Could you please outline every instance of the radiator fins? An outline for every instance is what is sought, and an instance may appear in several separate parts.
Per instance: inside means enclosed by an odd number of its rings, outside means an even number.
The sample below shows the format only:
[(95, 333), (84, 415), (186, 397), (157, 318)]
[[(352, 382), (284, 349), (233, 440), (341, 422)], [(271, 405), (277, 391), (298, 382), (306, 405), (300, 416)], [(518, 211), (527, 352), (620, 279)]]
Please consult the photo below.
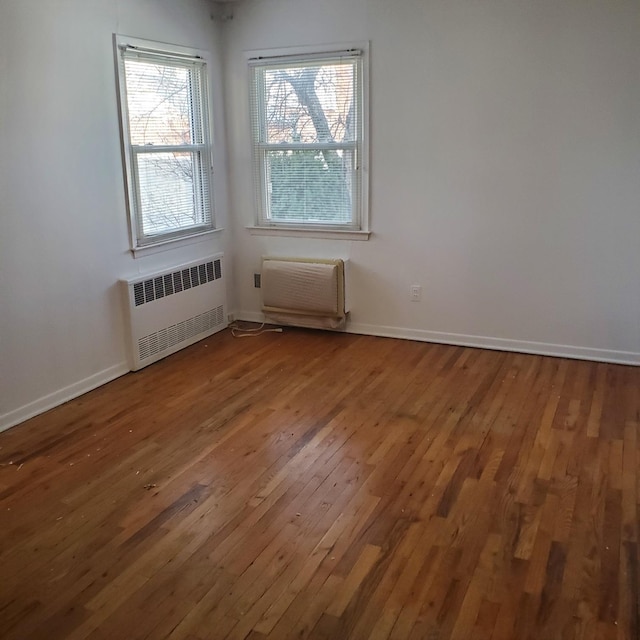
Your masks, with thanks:
[(132, 370), (139, 369), (179, 350), (226, 327), (226, 294), (223, 274), (222, 253), (207, 259), (173, 267), (165, 272), (123, 281), (127, 303)]
[(139, 306), (188, 289), (222, 278), (221, 259), (206, 262), (139, 282), (134, 284), (134, 296), (135, 306)]

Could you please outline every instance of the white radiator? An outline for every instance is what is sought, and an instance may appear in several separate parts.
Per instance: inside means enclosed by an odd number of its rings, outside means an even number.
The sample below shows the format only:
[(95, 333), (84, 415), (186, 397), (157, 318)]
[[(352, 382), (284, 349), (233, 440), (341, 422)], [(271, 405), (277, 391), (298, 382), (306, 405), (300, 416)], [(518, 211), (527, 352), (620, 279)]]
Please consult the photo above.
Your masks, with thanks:
[(346, 300), (346, 267), (348, 263), (340, 259), (320, 259), (263, 257), (261, 280), (263, 303), (262, 310), (267, 320), (282, 324), (319, 328), (338, 329), (344, 328), (348, 314), (348, 306)]
[(223, 255), (219, 254), (148, 275), (121, 281), (126, 294), (130, 334), (131, 370), (137, 370), (227, 327), (226, 302), (226, 289), (223, 266)]

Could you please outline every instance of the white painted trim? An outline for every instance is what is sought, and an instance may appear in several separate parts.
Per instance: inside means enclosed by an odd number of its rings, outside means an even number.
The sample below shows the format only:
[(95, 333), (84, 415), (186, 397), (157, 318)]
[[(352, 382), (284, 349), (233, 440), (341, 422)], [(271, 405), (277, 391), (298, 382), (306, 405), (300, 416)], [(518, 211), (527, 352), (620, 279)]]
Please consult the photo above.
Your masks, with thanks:
[(153, 254), (205, 241), (208, 236), (222, 232), (225, 228), (214, 228), (191, 235), (176, 237), (146, 245), (131, 248), (131, 251), (136, 258), (141, 256)]
[(266, 318), (262, 313), (258, 312), (247, 312), (237, 311), (231, 313), (235, 321), (244, 322), (248, 322), (261, 323), (266, 322)]
[[(207, 51), (184, 46), (148, 40), (114, 33), (113, 40), (115, 67), (117, 82), (118, 111), (120, 130), (121, 153), (123, 162), (123, 172), (131, 248), (134, 258), (159, 252), (200, 241), (200, 237), (218, 231), (215, 227), (216, 213), (213, 183), (213, 144), (212, 127), (213, 117), (210, 87), (212, 83), (211, 72), (211, 54)], [(190, 61), (203, 67), (200, 102), (202, 109), (202, 124), (203, 142), (198, 145), (171, 145), (171, 148), (188, 148), (201, 150), (203, 164), (208, 161), (209, 199), (210, 222), (203, 224), (198, 231), (180, 230), (156, 237), (144, 237), (141, 230), (139, 193), (136, 184), (138, 180), (135, 159), (136, 152), (131, 141), (129, 126), (125, 67), (122, 52), (130, 47), (152, 55), (174, 57), (181, 59), (186, 63)]]
[[(483, 336), (475, 336), (397, 327), (359, 323), (350, 323), (345, 332), (350, 333), (437, 343), (548, 356), (640, 366), (640, 353), (598, 349), (566, 345), (503, 339)], [(0, 416), (0, 432), (1, 432), (44, 412), (82, 395), (131, 371), (128, 364), (124, 362), (113, 366), (57, 391)], [(264, 322), (263, 313), (238, 311), (228, 314), (237, 320), (251, 322)]]
[[(359, 240), (368, 240), (370, 229), (370, 120), (370, 73), (369, 68), (370, 44), (369, 40), (327, 44), (305, 45), (245, 51), (245, 57), (250, 73), (249, 83), (251, 135), (251, 152), (254, 174), (253, 179), (256, 198), (255, 226), (249, 227), (256, 236), (261, 229), (263, 234), (281, 235), (290, 237), (305, 236), (315, 238), (337, 238)], [(255, 142), (262, 137), (255, 128), (259, 125), (258, 120), (254, 119), (254, 111), (258, 111), (256, 85), (251, 68), (281, 63), (302, 63), (315, 59), (324, 60), (349, 54), (357, 61), (360, 71), (357, 75), (356, 91), (359, 98), (356, 103), (358, 107), (357, 119), (359, 131), (355, 148), (359, 151), (357, 162), (360, 174), (360, 178), (357, 196), (354, 200), (353, 217), (354, 226), (350, 228), (346, 226), (339, 230), (352, 236), (341, 236), (331, 235), (332, 229), (324, 230), (309, 224), (309, 231), (303, 234), (299, 231), (307, 228), (306, 224), (298, 226), (267, 221), (266, 188), (260, 168), (261, 164), (257, 154), (258, 147), (263, 147)], [(271, 227), (277, 227), (286, 233), (278, 233), (271, 232)], [(357, 55), (351, 55), (357, 51)]]
[(255, 63), (261, 63), (265, 61), (282, 59), (295, 62), (296, 58), (303, 59), (297, 61), (304, 61), (309, 58), (317, 57), (321, 59), (328, 57), (333, 53), (337, 56), (344, 55), (353, 55), (353, 50), (361, 50), (368, 55), (369, 47), (369, 41), (351, 41), (349, 42), (311, 44), (244, 51), (245, 59), (248, 64)]
[(73, 384), (45, 396), (7, 413), (0, 415), (0, 432), (5, 430), (88, 392), (113, 380), (129, 372), (130, 368), (128, 364), (124, 362), (108, 368)]
[(265, 235), (291, 237), (326, 238), (344, 240), (368, 240), (371, 234), (371, 231), (327, 229), (322, 229), (315, 227), (306, 227), (262, 226), (248, 226), (247, 228), (251, 235)]
[[(640, 366), (640, 353), (592, 348), (558, 344), (505, 339), (485, 336), (477, 336), (371, 324), (359, 323), (347, 323), (346, 333), (405, 339), (435, 343), (521, 353), (610, 363), (626, 365)], [(237, 320), (251, 322), (264, 322), (264, 316), (260, 312), (239, 312), (233, 313)]]
[(372, 335), (438, 343), (531, 354), (630, 365), (640, 365), (640, 353), (610, 350), (558, 344), (504, 339), (486, 336), (478, 336), (413, 329), (383, 326), (360, 323), (352, 323), (347, 325), (347, 332), (359, 334)]

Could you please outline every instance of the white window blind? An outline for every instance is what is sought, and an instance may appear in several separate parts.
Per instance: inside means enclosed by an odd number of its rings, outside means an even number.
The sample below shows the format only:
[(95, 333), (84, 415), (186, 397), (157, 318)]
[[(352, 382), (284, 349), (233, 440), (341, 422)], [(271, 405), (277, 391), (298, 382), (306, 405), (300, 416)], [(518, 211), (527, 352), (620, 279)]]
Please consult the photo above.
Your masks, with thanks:
[(120, 74), (123, 137), (127, 161), (128, 192), (133, 234), (138, 247), (213, 229), (211, 186), (211, 148), (209, 128), (206, 62), (199, 58), (121, 44), (119, 48), (121, 57)]
[(251, 75), (251, 111), (253, 138), (254, 176), (258, 205), (258, 226), (313, 226), (327, 228), (358, 230), (362, 227), (361, 208), (363, 137), (362, 51), (354, 50), (336, 53), (290, 57), (271, 57), (250, 59)]

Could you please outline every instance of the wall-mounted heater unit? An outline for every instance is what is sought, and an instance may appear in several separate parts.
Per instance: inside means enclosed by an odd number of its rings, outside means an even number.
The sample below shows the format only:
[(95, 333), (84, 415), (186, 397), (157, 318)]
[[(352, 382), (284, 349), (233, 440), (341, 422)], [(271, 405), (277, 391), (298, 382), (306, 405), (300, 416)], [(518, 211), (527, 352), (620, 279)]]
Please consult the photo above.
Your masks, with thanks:
[(263, 300), (262, 312), (267, 320), (275, 323), (314, 328), (341, 329), (345, 327), (349, 311), (346, 299), (347, 284), (346, 271), (349, 263), (340, 259), (320, 259), (263, 257), (262, 265), (261, 284)]
[(227, 327), (226, 296), (223, 256), (219, 254), (214, 256), (174, 267), (148, 275), (122, 281), (126, 293), (131, 345), (131, 370), (137, 370)]

